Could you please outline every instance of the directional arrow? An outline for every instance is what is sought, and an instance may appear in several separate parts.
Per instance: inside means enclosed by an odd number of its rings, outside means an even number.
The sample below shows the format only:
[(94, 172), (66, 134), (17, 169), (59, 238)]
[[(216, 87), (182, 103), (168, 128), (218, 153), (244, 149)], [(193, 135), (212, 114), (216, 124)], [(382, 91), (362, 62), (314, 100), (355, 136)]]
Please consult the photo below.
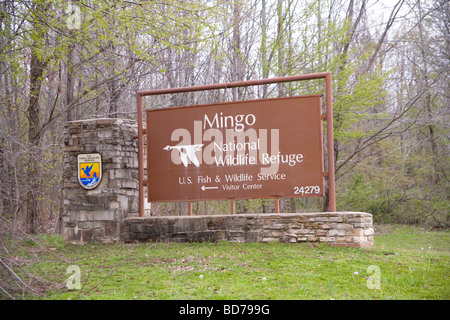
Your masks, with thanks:
[(208, 189), (218, 189), (218, 187), (209, 187), (203, 186), (200, 188), (204, 191)]

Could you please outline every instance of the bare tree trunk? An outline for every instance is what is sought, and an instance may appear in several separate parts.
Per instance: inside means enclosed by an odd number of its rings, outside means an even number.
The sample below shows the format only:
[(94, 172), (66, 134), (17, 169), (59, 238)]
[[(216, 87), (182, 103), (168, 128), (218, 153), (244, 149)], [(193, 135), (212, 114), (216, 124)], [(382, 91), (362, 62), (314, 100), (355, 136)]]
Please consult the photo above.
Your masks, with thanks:
[[(71, 45), (68, 50), (67, 56), (66, 79), (66, 85), (65, 106), (67, 111), (66, 120), (71, 121), (75, 120), (74, 111), (71, 105), (73, 101), (74, 97), (75, 74), (73, 56), (74, 45)], [(69, 37), (72, 33), (72, 30), (69, 30)]]
[(430, 142), (433, 158), (433, 165), (434, 171), (432, 174), (432, 179), (431, 183), (434, 185), (439, 182), (440, 177), (439, 177), (437, 165), (438, 151), (434, 130), (434, 127), (432, 123), (433, 117), (432, 104), (431, 97), (431, 93), (429, 89), (429, 83), (428, 70), (427, 55), (425, 51), (425, 44), (423, 27), (422, 20), (422, 13), (421, 2), (420, 0), (417, 2), (419, 11), (420, 18), (418, 26), (419, 30), (420, 42), (420, 50), (423, 62), (424, 87), (426, 88), (425, 99), (425, 105), (427, 112), (429, 125), (428, 123), (428, 141)]
[[(269, 74), (269, 66), (267, 54), (268, 54), (267, 49), (267, 31), (268, 27), (267, 23), (266, 0), (262, 0), (261, 19), (261, 58), (262, 78), (268, 78)], [(264, 99), (267, 97), (268, 85), (262, 85), (262, 97), (260, 97)], [(265, 212), (265, 206), (263, 206), (263, 212)]]
[(39, 58), (34, 50), (32, 50), (30, 69), (30, 98), (27, 113), (29, 124), (28, 136), (29, 142), (28, 176), (29, 180), (26, 200), (27, 206), (26, 223), (28, 232), (33, 234), (37, 232), (38, 211), (39, 183), (39, 174), (40, 146), (41, 136), (39, 99), (43, 73), (46, 63)]
[[(2, 205), (1, 210), (2, 214), (14, 214), (16, 210), (15, 207), (15, 200), (18, 196), (17, 193), (18, 191), (15, 187), (13, 175), (15, 171), (15, 162), (12, 161), (10, 156), (14, 154), (15, 144), (8, 141), (8, 138), (0, 137), (0, 196)], [(15, 97), (11, 91), (12, 85), (10, 79), (10, 73), (2, 68), (2, 64), (0, 61), (0, 82), (3, 77), (3, 83), (0, 83), (3, 87), (5, 91), (5, 95), (3, 100), (6, 105), (6, 111), (8, 122), (5, 122), (5, 126), (12, 128), (17, 128), (17, 115), (12, 110), (14, 109), (11, 101), (14, 101)], [(8, 131), (7, 137), (13, 137), (14, 131)]]
[[(242, 57), (241, 41), (240, 26), (241, 20), (242, 4), (241, 0), (234, 0), (233, 7), (233, 64), (232, 77), (234, 81), (243, 81), (245, 69)], [(243, 88), (233, 88), (232, 91), (233, 97), (233, 101), (242, 100), (243, 96)]]
[(384, 42), (386, 37), (389, 30), (392, 26), (396, 18), (396, 17), (404, 2), (404, 0), (399, 0), (392, 9), (391, 14), (386, 24), (385, 29), (382, 35), (379, 40), (375, 49), (370, 58), (366, 71), (367, 72), (370, 70), (373, 65)]
[[(285, 59), (284, 54), (284, 30), (283, 7), (283, 0), (278, 0), (277, 5), (277, 48), (278, 58), (277, 62), (278, 76), (285, 76), (284, 59)], [(286, 94), (286, 88), (284, 83), (278, 83), (278, 96), (281, 97)], [(284, 201), (280, 201), (280, 210), (281, 212), (284, 205)]]

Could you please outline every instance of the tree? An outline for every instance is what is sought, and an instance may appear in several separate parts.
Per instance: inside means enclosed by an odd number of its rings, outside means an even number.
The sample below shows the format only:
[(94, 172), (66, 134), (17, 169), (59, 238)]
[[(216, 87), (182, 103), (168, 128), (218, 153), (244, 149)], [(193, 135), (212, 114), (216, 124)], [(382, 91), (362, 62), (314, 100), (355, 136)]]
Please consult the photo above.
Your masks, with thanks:
[[(135, 93), (138, 89), (176, 87), (328, 71), (333, 74), (333, 81), (336, 174), (342, 209), (367, 210), (357, 199), (354, 185), (363, 186), (362, 190), (374, 190), (370, 210), (387, 212), (395, 207), (407, 212), (413, 206), (432, 213), (427, 219), (445, 221), (446, 185), (448, 181), (448, 136), (445, 131), (448, 118), (449, 15), (448, 0), (398, 0), (385, 7), (377, 0), (324, 0), (180, 1), (81, 1), (71, 2), (34, 0), (30, 1), (0, 1), (0, 211), (2, 215), (33, 232), (41, 230), (44, 220), (62, 208), (61, 198), (55, 195), (60, 188), (62, 173), (61, 145), (63, 122), (94, 117), (135, 117)], [(323, 80), (294, 83), (155, 97), (144, 106), (154, 108), (248, 99), (324, 93)], [(327, 210), (327, 200), (292, 199), (285, 202), (285, 210)], [(268, 212), (273, 208), (266, 199), (239, 202), (240, 209)], [(195, 206), (199, 212), (219, 212), (224, 210), (223, 202)], [(384, 182), (393, 171), (402, 177), (389, 188)], [(364, 185), (359, 177), (368, 177)]]
[[(8, 208), (7, 215), (13, 215), (21, 208), (26, 208), (24, 218), (28, 232), (34, 233), (40, 230), (39, 216), (46, 215), (44, 205), (48, 195), (53, 200), (52, 184), (60, 183), (61, 165), (60, 153), (48, 152), (52, 145), (61, 143), (62, 123), (55, 121), (61, 119), (73, 120), (98, 114), (105, 109), (108, 116), (116, 116), (120, 113), (119, 106), (126, 87), (140, 73), (144, 74), (142, 67), (153, 70), (156, 61), (152, 55), (156, 51), (184, 47), (186, 38), (176, 37), (185, 29), (189, 29), (193, 38), (199, 35), (202, 23), (198, 13), (207, 9), (200, 3), (194, 2), (181, 6), (175, 1), (166, 2), (167, 10), (162, 14), (148, 14), (158, 12), (160, 4), (150, 1), (141, 3), (125, 1), (112, 2), (96, 1), (79, 1), (74, 6), (80, 15), (77, 23), (71, 26), (73, 13), (66, 4), (56, 0), (52, 1), (33, 0), (21, 2), (3, 1), (1, 18), (2, 36), (0, 79), (4, 79), (6, 85), (1, 88), (2, 107), (1, 122), (8, 124), (1, 128), (2, 179), (8, 177), (2, 184), (2, 206)], [(26, 158), (18, 164), (12, 162), (13, 148), (25, 150)], [(103, 103), (92, 108), (88, 102), (109, 94), (109, 103)], [(14, 92), (24, 91), (27, 100), (13, 99)], [(12, 121), (18, 121), (21, 132), (12, 135)], [(7, 188), (15, 182), (14, 194)], [(17, 204), (12, 207), (12, 199), (18, 199)], [(8, 167), (14, 165), (13, 176)], [(176, 13), (180, 8), (184, 14)], [(18, 111), (25, 111), (22, 117)], [(54, 138), (60, 141), (49, 141)]]

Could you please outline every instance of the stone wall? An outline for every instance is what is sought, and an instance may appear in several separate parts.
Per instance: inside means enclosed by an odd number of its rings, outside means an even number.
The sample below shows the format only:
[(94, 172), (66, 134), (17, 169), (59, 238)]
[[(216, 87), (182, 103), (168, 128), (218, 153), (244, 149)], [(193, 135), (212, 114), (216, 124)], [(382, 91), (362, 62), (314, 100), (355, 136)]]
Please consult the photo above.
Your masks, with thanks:
[(168, 241), (187, 242), (209, 241), (213, 242), (223, 240), (235, 242), (264, 242), (277, 241), (289, 243), (306, 242), (322, 242), (340, 246), (367, 247), (373, 245), (373, 223), (371, 214), (358, 212), (338, 212), (336, 213), (305, 213), (283, 214), (248, 214), (193, 216), (159, 217), (130, 218), (124, 220), (122, 229), (124, 242)]
[[(64, 180), (63, 184), (64, 202), (64, 208), (63, 225), (66, 242), (71, 243), (100, 242), (106, 243), (121, 240), (121, 224), (126, 217), (138, 215), (138, 176), (137, 141), (133, 138), (137, 133), (137, 125), (135, 121), (123, 119), (95, 119), (88, 120), (68, 122), (64, 129)], [(100, 183), (95, 189), (89, 190), (83, 189), (78, 182), (77, 155), (86, 153), (100, 153), (102, 157), (102, 179)]]

